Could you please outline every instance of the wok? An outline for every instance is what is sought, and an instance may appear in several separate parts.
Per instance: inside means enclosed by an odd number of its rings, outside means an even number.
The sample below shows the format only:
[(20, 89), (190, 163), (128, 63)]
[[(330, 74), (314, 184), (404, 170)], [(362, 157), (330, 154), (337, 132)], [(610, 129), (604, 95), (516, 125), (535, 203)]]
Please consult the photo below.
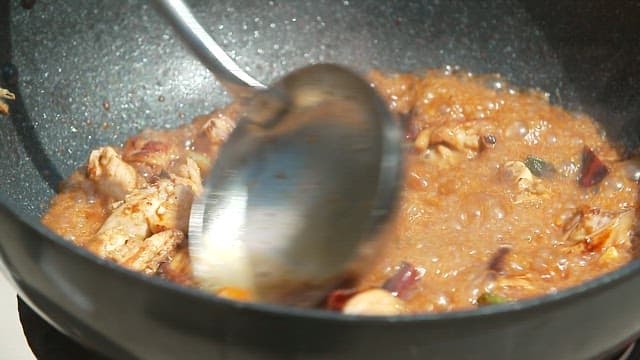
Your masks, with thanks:
[[(470, 311), (383, 318), (351, 317), (328, 312), (232, 302), (125, 270), (66, 242), (39, 224), (39, 219), (60, 180), (85, 160), (89, 150), (103, 144), (119, 143), (142, 128), (176, 126), (229, 100), (210, 74), (183, 48), (164, 21), (143, 1), (38, 1), (29, 11), (13, 0), (0, 2), (0, 63), (13, 62), (19, 70), (19, 80), (4, 79), (17, 95), (10, 117), (0, 119), (0, 256), (3, 270), (26, 302), (57, 328), (85, 345), (113, 358), (329, 358), (333, 359), (378, 358), (586, 359), (602, 356), (640, 334), (640, 262), (636, 261), (613, 273), (580, 286), (545, 297)], [(373, 67), (397, 71), (457, 64), (476, 73), (498, 72), (521, 87), (538, 87), (551, 93), (552, 101), (577, 111), (585, 111), (601, 122), (613, 139), (625, 143), (631, 152), (640, 144), (640, 51), (637, 45), (640, 9), (636, 2), (502, 1), (485, 2), (463, 1), (268, 1), (229, 0), (210, 2), (191, 0), (192, 7), (217, 40), (248, 71), (267, 84), (291, 69), (313, 62), (337, 62), (362, 71)]]

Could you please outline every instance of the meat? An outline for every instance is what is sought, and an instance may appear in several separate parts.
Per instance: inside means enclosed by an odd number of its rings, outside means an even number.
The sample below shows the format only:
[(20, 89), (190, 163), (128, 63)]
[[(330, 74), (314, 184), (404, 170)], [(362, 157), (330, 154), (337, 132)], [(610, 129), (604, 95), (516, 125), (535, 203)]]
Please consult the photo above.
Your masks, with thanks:
[(170, 141), (163, 141), (163, 136), (157, 136), (159, 132), (155, 131), (147, 131), (129, 139), (125, 145), (123, 151), (123, 159), (128, 163), (135, 167), (138, 172), (148, 180), (153, 180), (154, 177), (159, 175), (163, 170), (167, 171), (172, 162), (179, 158), (180, 150), (178, 146)]
[(184, 164), (178, 165), (174, 174), (170, 174), (170, 178), (175, 184), (184, 185), (190, 187), (192, 191), (195, 195), (201, 194), (203, 189), (202, 186), (202, 178), (200, 172), (199, 167), (195, 161), (188, 157), (186, 157)]
[(91, 152), (88, 162), (87, 169), (87, 175), (90, 180), (94, 181), (99, 191), (104, 194), (115, 200), (120, 200), (124, 199), (125, 195), (134, 189), (138, 183), (138, 178), (136, 170), (130, 165), (126, 163), (114, 148), (110, 147), (101, 147)]
[[(118, 208), (110, 215), (94, 237), (87, 244), (88, 248), (99, 256), (111, 259), (119, 263), (127, 261), (139, 248), (143, 246), (144, 239), (149, 236), (151, 232), (143, 211), (137, 207), (141, 204), (138, 200), (145, 201), (143, 194), (135, 194), (134, 196), (130, 196), (128, 200)], [(147, 188), (146, 195), (151, 195)]]
[(518, 189), (522, 190), (526, 190), (531, 188), (534, 182), (533, 176), (531, 172), (523, 162), (519, 161), (507, 161), (503, 166), (503, 175), (506, 181), (512, 182), (516, 184)]
[(115, 208), (95, 236), (88, 244), (88, 248), (98, 255), (146, 273), (155, 273), (159, 265), (175, 252), (177, 245), (181, 243), (188, 228), (189, 213), (194, 194), (191, 187), (166, 179), (162, 179), (156, 183), (133, 191)]
[(502, 167), (501, 175), (507, 184), (511, 184), (513, 189), (512, 200), (515, 204), (539, 202), (541, 197), (549, 197), (549, 192), (542, 180), (535, 178), (529, 168), (522, 161), (507, 161)]
[(464, 155), (457, 151), (453, 150), (449, 147), (443, 144), (438, 144), (429, 147), (423, 154), (424, 160), (431, 162), (436, 165), (439, 169), (443, 170), (449, 167), (454, 166), (458, 164), (465, 159)]
[[(211, 160), (203, 154), (214, 152), (219, 144), (213, 145), (210, 141), (201, 142), (197, 150), (192, 146), (198, 134), (204, 134), (203, 126), (211, 119), (207, 117), (194, 124), (184, 126), (177, 130), (146, 130), (128, 140), (122, 149), (108, 146), (91, 151), (85, 171), (80, 170), (67, 180), (61, 194), (56, 197), (43, 221), (60, 234), (86, 247), (97, 255), (114, 261), (133, 270), (155, 275), (162, 265), (163, 274), (185, 284), (191, 284), (191, 272), (186, 240), (190, 210), (193, 198), (202, 192), (201, 166), (195, 161), (202, 161), (202, 166), (208, 168)], [(221, 119), (217, 124), (222, 127)]]
[(0, 87), (0, 114), (5, 115), (9, 114), (9, 107), (4, 100), (5, 99), (11, 100), (15, 100), (15, 95), (11, 92), (10, 91)]
[(185, 285), (193, 285), (194, 281), (192, 273), (191, 263), (188, 248), (185, 243), (182, 243), (177, 249), (175, 253), (169, 260), (169, 261), (162, 264), (159, 269), (159, 274), (164, 277), (172, 281)]
[[(203, 126), (202, 130), (210, 142), (218, 145), (223, 143), (231, 133), (235, 126), (235, 120), (230, 117), (228, 112), (222, 111), (216, 111), (212, 115)], [(234, 111), (230, 112), (234, 114)]]
[(478, 153), (480, 146), (480, 136), (476, 127), (467, 123), (454, 126), (442, 126), (433, 130), (430, 139), (431, 144), (443, 143), (456, 150), (465, 152), (468, 158), (472, 158)]
[[(96, 197), (89, 191), (85, 192), (81, 187), (73, 187), (61, 193), (55, 197), (51, 204), (49, 209), (41, 221), (48, 227), (64, 238), (82, 246), (88, 241), (92, 239), (95, 234), (107, 218), (109, 214), (106, 201), (100, 197)], [(77, 173), (75, 176), (80, 177)]]
[(589, 252), (594, 251), (602, 252), (605, 260), (610, 261), (619, 256), (620, 252), (626, 253), (631, 247), (631, 242), (634, 224), (634, 213), (633, 209), (614, 212), (615, 211), (605, 211), (598, 208), (592, 208), (582, 207), (577, 210), (573, 217), (568, 220), (564, 227), (565, 232), (563, 241), (571, 247)]
[(150, 275), (155, 274), (159, 266), (164, 262), (174, 253), (177, 246), (182, 243), (185, 239), (184, 233), (178, 230), (168, 230), (152, 235), (144, 240), (144, 246), (140, 246), (137, 251), (127, 258), (122, 264), (127, 267), (135, 271), (140, 271)]
[(492, 138), (493, 142), (490, 146), (485, 144), (485, 137), (490, 136), (491, 127), (481, 121), (476, 122), (456, 123), (448, 123), (434, 127), (427, 127), (419, 132), (414, 142), (414, 148), (421, 153), (423, 158), (432, 162), (441, 169), (445, 169), (449, 167), (458, 165), (461, 161), (475, 158), (481, 151), (495, 145), (495, 137)]

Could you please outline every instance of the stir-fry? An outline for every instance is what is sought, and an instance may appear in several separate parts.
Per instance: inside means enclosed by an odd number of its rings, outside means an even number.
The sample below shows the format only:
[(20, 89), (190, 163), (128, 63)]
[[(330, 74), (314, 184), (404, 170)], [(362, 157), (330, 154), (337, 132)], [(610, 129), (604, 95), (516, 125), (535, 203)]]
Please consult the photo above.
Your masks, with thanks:
[[(451, 69), (426, 71), (421, 74), (385, 74), (374, 70), (368, 77), (402, 125), (406, 136), (406, 160), (405, 181), (398, 210), (384, 236), (382, 253), (363, 277), (346, 279), (341, 287), (331, 292), (319, 307), (351, 314), (391, 315), (409, 313), (451, 311), (514, 301), (550, 293), (579, 284), (616, 269), (634, 259), (637, 237), (639, 159), (623, 158), (596, 123), (586, 115), (572, 113), (550, 103), (546, 94), (536, 91), (517, 91), (498, 76), (477, 76)], [(63, 237), (125, 267), (190, 286), (199, 286), (191, 276), (186, 234), (191, 203), (202, 190), (202, 180), (214, 164), (218, 149), (233, 129), (240, 108), (235, 103), (173, 130), (146, 129), (120, 146), (106, 146), (92, 151), (86, 165), (67, 178), (42, 221)], [(251, 301), (252, 294), (245, 289), (221, 286), (215, 294), (243, 301)]]

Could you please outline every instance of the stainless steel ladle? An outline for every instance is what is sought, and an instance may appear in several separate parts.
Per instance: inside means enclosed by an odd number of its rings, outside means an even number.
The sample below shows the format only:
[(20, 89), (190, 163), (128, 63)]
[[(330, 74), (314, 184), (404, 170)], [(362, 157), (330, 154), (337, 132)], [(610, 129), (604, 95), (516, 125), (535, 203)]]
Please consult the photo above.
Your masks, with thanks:
[(190, 216), (189, 249), (195, 277), (204, 288), (239, 287), (251, 292), (257, 301), (306, 305), (316, 303), (349, 272), (360, 271), (378, 230), (389, 216), (398, 194), (402, 171), (401, 135), (385, 104), (372, 87), (359, 76), (343, 67), (329, 64), (313, 65), (294, 71), (267, 88), (242, 70), (215, 42), (197, 21), (186, 5), (181, 0), (156, 0), (155, 5), (175, 28), (187, 45), (232, 94), (251, 93), (250, 100), (235, 129), (221, 149), (211, 174), (207, 178), (203, 195), (194, 202)]

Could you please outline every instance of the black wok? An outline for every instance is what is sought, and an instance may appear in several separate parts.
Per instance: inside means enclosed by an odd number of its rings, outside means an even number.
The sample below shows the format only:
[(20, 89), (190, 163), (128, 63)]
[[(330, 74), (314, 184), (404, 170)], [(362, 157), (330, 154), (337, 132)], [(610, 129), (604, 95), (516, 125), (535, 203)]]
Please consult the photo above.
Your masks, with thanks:
[[(114, 358), (394, 358), (583, 359), (603, 356), (640, 333), (640, 262), (634, 262), (613, 273), (573, 289), (542, 298), (466, 312), (387, 318), (355, 318), (327, 312), (231, 302), (124, 270), (66, 242), (40, 225), (38, 220), (59, 181), (85, 160), (89, 150), (105, 143), (119, 143), (144, 127), (174, 126), (229, 100), (209, 73), (186, 52), (166, 24), (142, 1), (37, 1), (30, 11), (20, 6), (20, 2), (4, 0), (0, 2), (0, 63), (13, 62), (19, 70), (19, 79), (3, 79), (17, 95), (10, 117), (0, 119), (0, 252), (2, 266), (23, 299), (60, 330), (88, 346)], [(262, 81), (269, 82), (288, 71), (311, 62), (338, 62), (362, 71), (375, 67), (394, 71), (457, 64), (476, 73), (498, 72), (521, 87), (539, 87), (551, 93), (553, 101), (572, 109), (586, 111), (602, 123), (612, 138), (625, 143), (632, 152), (640, 141), (640, 52), (637, 40), (640, 29), (640, 8), (636, 2), (537, 1), (447, 2), (310, 1), (261, 1), (235, 0), (210, 2), (191, 0), (192, 6), (212, 33), (240, 64)]]

